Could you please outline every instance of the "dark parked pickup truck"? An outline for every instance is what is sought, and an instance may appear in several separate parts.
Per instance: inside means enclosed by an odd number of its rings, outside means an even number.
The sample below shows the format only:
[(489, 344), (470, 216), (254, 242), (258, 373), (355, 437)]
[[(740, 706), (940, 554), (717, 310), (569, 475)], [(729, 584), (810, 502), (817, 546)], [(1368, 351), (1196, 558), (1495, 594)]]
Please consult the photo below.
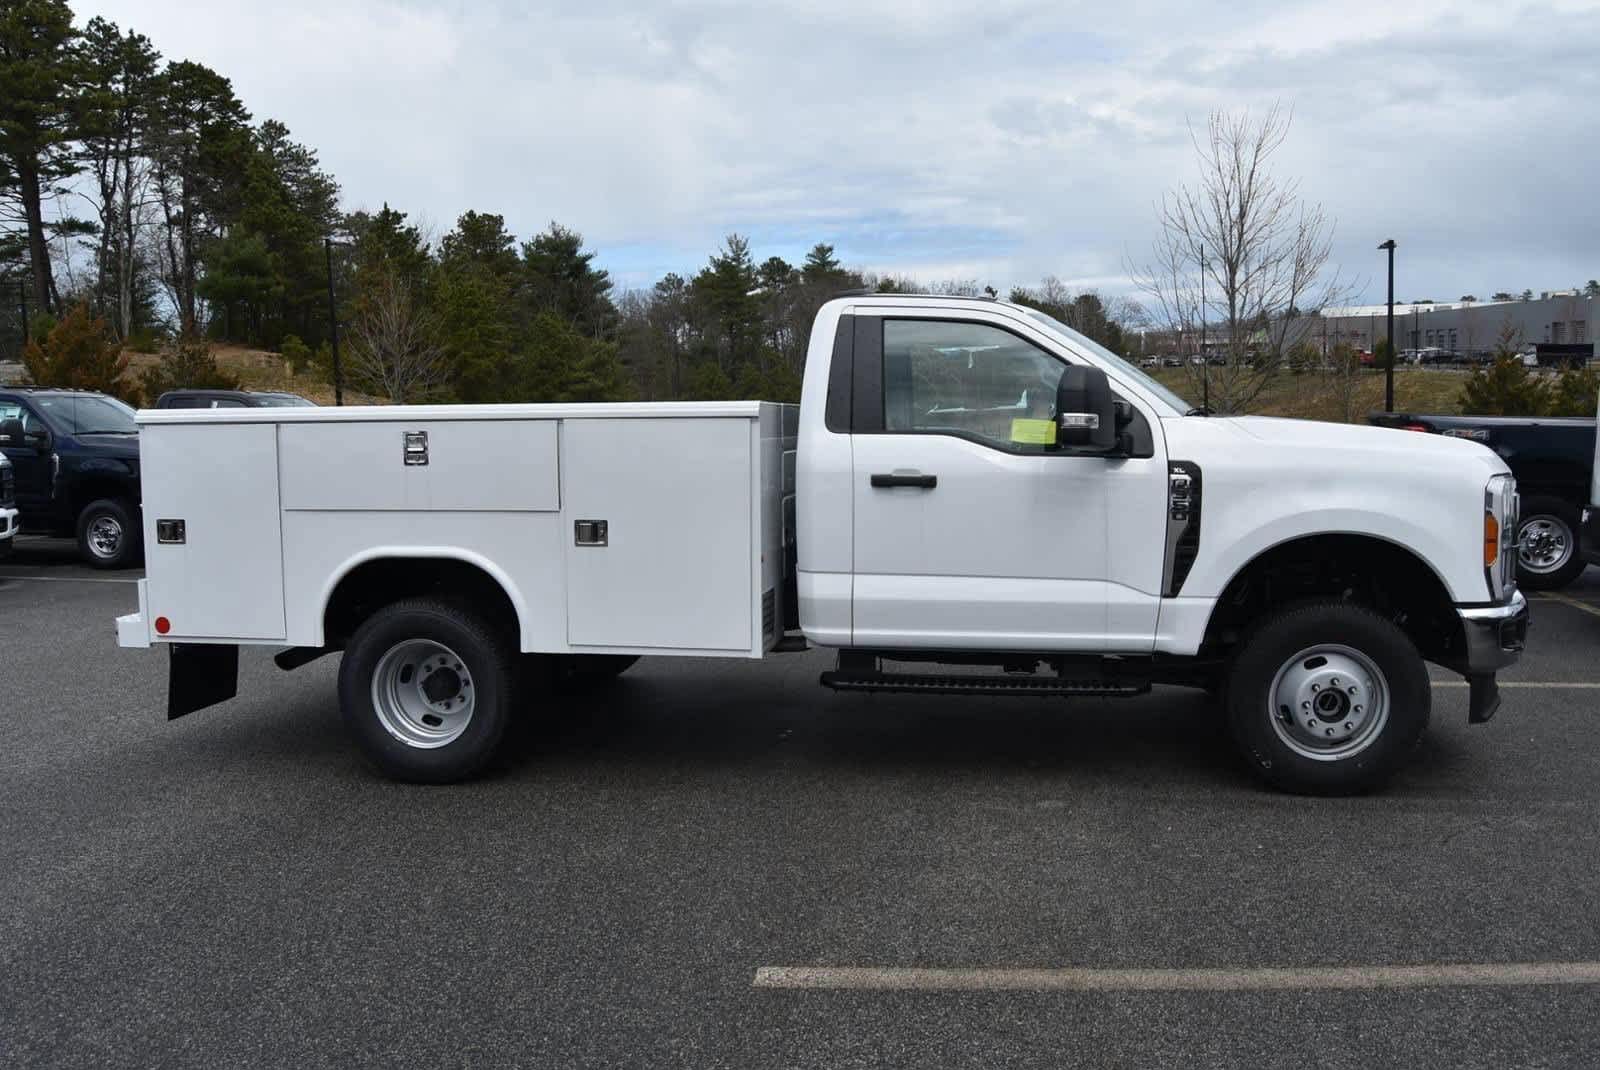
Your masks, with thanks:
[(134, 564), (139, 560), (141, 539), (139, 461), (139, 438), (132, 408), (108, 396), (88, 391), (22, 387), (0, 387), (0, 450), (12, 463), (16, 503), (22, 530), (76, 538), (82, 558), (94, 567), (113, 568)]
[(162, 393), (153, 407), (159, 409), (192, 409), (270, 407), (310, 407), (316, 404), (293, 393), (270, 391), (266, 392), (212, 389), (179, 389)]
[(1521, 517), (1518, 534), (1520, 582), (1529, 589), (1554, 589), (1571, 582), (1586, 567), (1586, 552), (1596, 548), (1582, 546), (1580, 515), (1589, 502), (1596, 452), (1596, 418), (1542, 418), (1424, 415), (1401, 413), (1373, 413), (1369, 423), (1477, 441), (1496, 452), (1513, 471), (1521, 498)]

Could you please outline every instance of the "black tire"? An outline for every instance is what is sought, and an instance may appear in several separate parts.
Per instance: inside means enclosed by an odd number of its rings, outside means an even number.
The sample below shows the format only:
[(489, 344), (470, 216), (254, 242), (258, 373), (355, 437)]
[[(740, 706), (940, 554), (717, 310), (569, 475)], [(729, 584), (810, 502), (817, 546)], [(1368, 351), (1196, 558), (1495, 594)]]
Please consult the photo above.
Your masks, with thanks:
[[(344, 651), (339, 673), (339, 697), (344, 720), (368, 759), (387, 777), (418, 783), (449, 783), (473, 776), (494, 757), (511, 718), (518, 673), (515, 642), (478, 614), (449, 602), (417, 599), (397, 602), (374, 613), (357, 630)], [(442, 646), (459, 658), (465, 673), (455, 679), (471, 689), (472, 709), (460, 735), (440, 745), (428, 746), (407, 742), (386, 724), (375, 700), (374, 676), (385, 656), (409, 641), (424, 641)]]
[(1553, 567), (1536, 569), (1529, 566), (1527, 559), (1519, 549), (1518, 576), (1520, 586), (1532, 590), (1549, 590), (1564, 587), (1577, 577), (1586, 566), (1579, 540), (1580, 527), (1578, 509), (1560, 498), (1540, 495), (1527, 497), (1522, 503), (1518, 535), (1519, 546), (1530, 530), (1553, 534), (1564, 542), (1565, 559)]
[[(1383, 784), (1409, 760), (1426, 731), (1431, 709), (1431, 689), (1425, 663), (1408, 636), (1397, 626), (1369, 609), (1345, 602), (1309, 603), (1281, 611), (1260, 623), (1239, 646), (1228, 673), (1225, 710), (1230, 732), (1248, 765), (1278, 790), (1310, 795), (1345, 795), (1369, 791)], [(1324, 741), (1310, 725), (1313, 717), (1323, 716), (1309, 706), (1284, 713), (1285, 704), (1275, 704), (1270, 696), (1281, 671), (1309, 680), (1341, 663), (1358, 664), (1351, 650), (1375, 667), (1388, 691), (1382, 718), (1364, 710), (1372, 719), (1341, 745), (1352, 749), (1341, 757), (1340, 743), (1320, 756), (1311, 756)], [(1329, 719), (1315, 721), (1316, 730), (1328, 724), (1335, 731), (1360, 724), (1359, 706), (1336, 707), (1348, 700), (1343, 685), (1326, 689), (1338, 695)], [(1319, 647), (1345, 648), (1305, 658), (1298, 656)], [(1306, 733), (1319, 736), (1314, 746), (1302, 737), (1302, 724)], [(1359, 676), (1352, 683), (1366, 687), (1372, 682)], [(1296, 712), (1308, 717), (1306, 722), (1294, 724)], [(1321, 688), (1308, 685), (1306, 695)], [(1285, 737), (1300, 741), (1292, 746)]]
[[(98, 569), (118, 569), (133, 566), (139, 559), (141, 536), (137, 509), (123, 499), (99, 499), (89, 503), (80, 513), (76, 525), (78, 552), (84, 562)], [(113, 530), (116, 534), (114, 543), (107, 537)]]

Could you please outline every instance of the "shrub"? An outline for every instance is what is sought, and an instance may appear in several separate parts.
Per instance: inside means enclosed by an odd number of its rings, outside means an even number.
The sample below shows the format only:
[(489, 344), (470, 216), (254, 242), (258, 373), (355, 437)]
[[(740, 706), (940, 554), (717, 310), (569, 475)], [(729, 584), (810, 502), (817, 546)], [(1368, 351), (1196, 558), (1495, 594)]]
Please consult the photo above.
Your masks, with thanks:
[(100, 391), (137, 405), (140, 400), (139, 386), (127, 376), (128, 358), (109, 334), (105, 320), (92, 315), (86, 304), (77, 304), (52, 325), (42, 339), (30, 341), (23, 350), (23, 363), (32, 382), (37, 385)]
[(1536, 416), (1546, 413), (1550, 403), (1548, 387), (1526, 367), (1519, 357), (1511, 355), (1498, 356), (1488, 367), (1473, 372), (1464, 385), (1460, 399), (1461, 412), (1470, 415)]
[(153, 354), (158, 352), (165, 337), (164, 332), (156, 327), (147, 325), (136, 328), (130, 332), (127, 341), (127, 346), (135, 352), (143, 354)]
[(286, 334), (279, 347), (280, 354), (290, 365), (295, 375), (302, 375), (311, 368), (313, 360), (313, 352), (307, 344), (294, 334)]
[(179, 339), (167, 350), (163, 352), (157, 365), (146, 370), (141, 377), (145, 394), (152, 403), (164, 392), (175, 389), (238, 389), (240, 384), (236, 377), (220, 369), (216, 363), (208, 342), (197, 336), (190, 335)]
[(1590, 367), (1568, 367), (1561, 372), (1550, 394), (1549, 415), (1587, 417), (1596, 416), (1600, 406), (1600, 368)]

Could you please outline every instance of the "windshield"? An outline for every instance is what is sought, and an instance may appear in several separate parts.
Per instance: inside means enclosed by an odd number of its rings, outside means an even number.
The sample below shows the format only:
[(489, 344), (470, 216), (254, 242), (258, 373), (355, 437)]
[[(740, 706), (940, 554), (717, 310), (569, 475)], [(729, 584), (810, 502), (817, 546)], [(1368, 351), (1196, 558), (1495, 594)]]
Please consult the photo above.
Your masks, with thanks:
[(1175, 392), (1134, 365), (1051, 316), (1035, 309), (1019, 306), (1031, 317), (1045, 324), (1071, 341), (1088, 349), (1101, 358), (1119, 375), (1138, 384), (1170, 407), (1178, 414), (1187, 414), (1195, 408), (1190, 403)]
[(257, 396), (259, 405), (265, 407), (315, 407), (315, 403), (297, 395), (289, 394), (261, 394)]
[(135, 419), (135, 410), (115, 399), (99, 395), (76, 395), (64, 394), (36, 396), (32, 400), (44, 418), (60, 433), (74, 435), (96, 433), (136, 434), (138, 430)]

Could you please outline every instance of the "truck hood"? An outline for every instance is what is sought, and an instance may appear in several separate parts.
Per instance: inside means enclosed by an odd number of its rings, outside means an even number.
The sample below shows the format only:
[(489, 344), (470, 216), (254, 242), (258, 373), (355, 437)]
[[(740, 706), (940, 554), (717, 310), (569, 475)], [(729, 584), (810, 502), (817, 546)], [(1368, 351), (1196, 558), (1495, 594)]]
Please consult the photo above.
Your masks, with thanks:
[(1482, 467), (1486, 475), (1508, 470), (1499, 456), (1483, 444), (1470, 440), (1360, 424), (1347, 424), (1271, 417), (1245, 416), (1216, 420), (1232, 426), (1241, 436), (1271, 447), (1298, 450), (1323, 450), (1341, 453), (1350, 452), (1373, 455), (1372, 460), (1382, 469), (1398, 464), (1448, 464), (1454, 461)]
[(1478, 442), (1388, 428), (1266, 417), (1187, 417), (1162, 421), (1170, 460), (1194, 463), (1201, 472), (1203, 512), (1199, 555), (1192, 569), (1196, 593), (1219, 594), (1244, 565), (1260, 553), (1291, 540), (1331, 534), (1369, 536), (1406, 549), (1432, 568), (1456, 603), (1477, 603), (1487, 598), (1482, 557), (1485, 490), (1492, 476), (1509, 471), (1502, 458)]

